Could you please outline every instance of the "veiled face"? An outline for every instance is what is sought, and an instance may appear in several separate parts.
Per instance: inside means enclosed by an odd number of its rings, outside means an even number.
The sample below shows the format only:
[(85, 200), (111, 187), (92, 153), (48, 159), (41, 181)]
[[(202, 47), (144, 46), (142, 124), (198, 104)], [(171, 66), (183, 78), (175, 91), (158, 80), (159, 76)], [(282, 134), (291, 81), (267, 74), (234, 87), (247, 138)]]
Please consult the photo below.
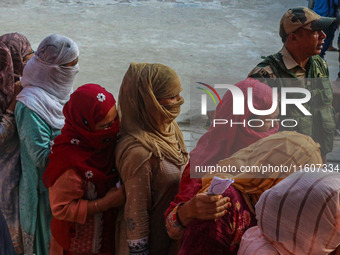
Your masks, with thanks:
[(24, 64), (25, 66), (26, 64), (35, 54), (33, 50), (32, 49), (31, 47), (28, 51), (29, 52), (22, 57), (22, 60)]
[(166, 105), (175, 103), (182, 99), (182, 96), (180, 94), (176, 94), (178, 95), (168, 98), (166, 98), (158, 99), (159, 104), (162, 105)]
[(63, 66), (74, 66), (78, 63), (79, 57), (77, 57), (77, 58), (70, 62), (62, 65)]
[(98, 130), (102, 130), (108, 128), (113, 124), (115, 120), (118, 115), (117, 109), (115, 104), (108, 112), (104, 119), (99, 122), (95, 125), (95, 129)]

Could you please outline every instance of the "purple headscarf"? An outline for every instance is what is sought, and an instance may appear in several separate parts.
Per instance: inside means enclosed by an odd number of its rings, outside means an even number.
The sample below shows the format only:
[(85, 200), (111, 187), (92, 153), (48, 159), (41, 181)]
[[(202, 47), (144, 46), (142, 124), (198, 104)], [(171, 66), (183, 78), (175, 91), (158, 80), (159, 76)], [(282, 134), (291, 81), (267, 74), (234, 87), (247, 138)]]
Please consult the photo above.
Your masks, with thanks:
[(23, 57), (31, 51), (31, 47), (30, 43), (27, 38), (23, 35), (16, 33), (3, 34), (5, 35), (0, 36), (0, 114), (4, 113), (12, 99), (14, 92), (14, 77), (21, 77), (23, 72), (24, 66)]

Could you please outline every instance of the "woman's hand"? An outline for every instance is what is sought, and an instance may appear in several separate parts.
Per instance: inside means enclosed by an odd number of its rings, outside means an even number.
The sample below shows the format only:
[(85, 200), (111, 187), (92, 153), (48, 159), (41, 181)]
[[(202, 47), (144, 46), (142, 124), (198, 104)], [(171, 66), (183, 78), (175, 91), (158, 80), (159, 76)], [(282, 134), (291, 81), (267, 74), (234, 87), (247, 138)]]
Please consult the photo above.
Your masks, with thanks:
[(208, 195), (205, 193), (197, 193), (193, 198), (178, 209), (178, 216), (185, 227), (192, 219), (209, 220), (214, 220), (218, 219), (226, 214), (228, 208), (231, 207), (230, 198), (228, 197), (223, 197), (220, 195)]
[(98, 200), (97, 204), (101, 211), (105, 211), (113, 207), (117, 207), (122, 206), (125, 202), (125, 190), (124, 185), (121, 185), (119, 189), (113, 188), (112, 188), (106, 193), (104, 197)]

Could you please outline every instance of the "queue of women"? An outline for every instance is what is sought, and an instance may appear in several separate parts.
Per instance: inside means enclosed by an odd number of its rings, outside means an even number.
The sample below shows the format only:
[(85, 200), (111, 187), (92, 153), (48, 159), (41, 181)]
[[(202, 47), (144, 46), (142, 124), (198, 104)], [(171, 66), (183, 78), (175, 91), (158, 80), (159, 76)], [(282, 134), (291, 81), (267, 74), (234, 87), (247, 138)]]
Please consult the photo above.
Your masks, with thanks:
[[(222, 125), (209, 128), (189, 155), (180, 129), (175, 120), (184, 101), (180, 94), (182, 90), (179, 78), (174, 70), (163, 64), (131, 63), (122, 81), (117, 103), (113, 95), (99, 84), (84, 84), (73, 92), (74, 81), (79, 69), (78, 65), (79, 51), (77, 44), (66, 36), (54, 34), (44, 38), (35, 53), (26, 37), (16, 32), (0, 36), (0, 202), (0, 254), (54, 255), (125, 254), (244, 254), (332, 254), (340, 244), (339, 200), (340, 181), (336, 173), (326, 172), (317, 174), (282, 172), (269, 174), (264, 178), (256, 178), (248, 173), (234, 174), (216, 174), (223, 178), (233, 178), (235, 182), (220, 195), (210, 195), (206, 192), (213, 176), (209, 175), (199, 178), (192, 178), (189, 166), (232, 165), (238, 167), (246, 165), (289, 165), (322, 164), (319, 146), (310, 137), (294, 132), (278, 132), (278, 123), (268, 123), (264, 119), (275, 119), (280, 109), (268, 116), (254, 116), (245, 103), (245, 115), (232, 115), (233, 98), (230, 91), (226, 93), (216, 111), (215, 118), (228, 119), (239, 122), (253, 118), (264, 120), (262, 128)], [(272, 89), (259, 81), (249, 78), (236, 84), (243, 92), (252, 87), (254, 107), (260, 111), (272, 107)]]

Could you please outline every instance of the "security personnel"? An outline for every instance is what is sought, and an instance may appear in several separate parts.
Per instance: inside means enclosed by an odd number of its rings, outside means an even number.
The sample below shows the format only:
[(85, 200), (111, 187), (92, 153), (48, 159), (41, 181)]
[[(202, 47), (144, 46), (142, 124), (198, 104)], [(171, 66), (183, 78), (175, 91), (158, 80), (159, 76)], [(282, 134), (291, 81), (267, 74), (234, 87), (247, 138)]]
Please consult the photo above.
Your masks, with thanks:
[[(308, 89), (311, 93), (311, 99), (303, 105), (312, 115), (310, 116), (303, 113), (294, 105), (287, 105), (287, 111), (286, 115), (280, 118), (293, 119), (297, 122), (297, 126), (286, 128), (281, 125), (280, 130), (293, 130), (310, 136), (321, 145), (321, 152), (324, 162), (326, 162), (326, 154), (332, 151), (333, 147), (333, 139), (335, 128), (334, 110), (332, 106), (333, 95), (330, 81), (328, 68), (326, 63), (319, 55), (321, 51), (323, 42), (326, 36), (322, 30), (326, 28), (335, 22), (335, 18), (321, 17), (310, 9), (302, 7), (290, 8), (281, 18), (280, 25), (279, 34), (284, 45), (281, 51), (273, 55), (268, 56), (251, 71), (248, 76), (254, 78), (259, 79), (266, 83), (272, 87), (278, 87), (279, 91), (283, 87), (299, 87)], [(290, 98), (302, 98), (301, 93), (289, 93)]]

